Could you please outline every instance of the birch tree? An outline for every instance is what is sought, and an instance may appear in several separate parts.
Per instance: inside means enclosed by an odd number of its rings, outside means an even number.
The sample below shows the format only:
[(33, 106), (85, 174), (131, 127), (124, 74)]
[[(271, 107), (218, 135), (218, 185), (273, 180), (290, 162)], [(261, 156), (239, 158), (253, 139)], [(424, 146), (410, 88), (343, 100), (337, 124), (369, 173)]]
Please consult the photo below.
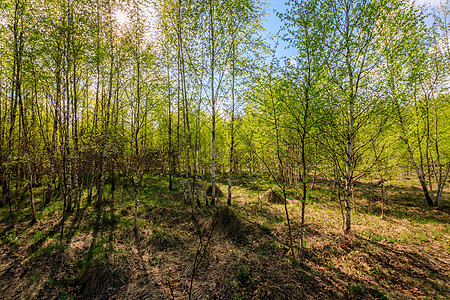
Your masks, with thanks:
[(322, 38), (327, 50), (325, 62), (325, 75), (329, 87), (326, 92), (328, 104), (324, 104), (323, 122), (322, 131), (326, 135), (321, 139), (323, 144), (338, 163), (337, 165), (344, 184), (345, 221), (344, 232), (349, 234), (351, 230), (351, 220), (352, 194), (354, 183), (365, 174), (366, 169), (370, 169), (373, 163), (368, 164), (367, 168), (360, 169), (361, 158), (370, 148), (371, 141), (375, 140), (383, 128), (386, 121), (385, 107), (383, 103), (378, 100), (380, 95), (377, 85), (378, 81), (374, 73), (381, 60), (381, 52), (376, 48), (380, 41), (380, 32), (384, 27), (382, 16), (388, 14), (390, 10), (395, 9), (396, 1), (372, 0), (357, 1), (348, 0), (344, 1), (320, 1), (323, 12), (321, 21), (314, 25), (322, 29)]

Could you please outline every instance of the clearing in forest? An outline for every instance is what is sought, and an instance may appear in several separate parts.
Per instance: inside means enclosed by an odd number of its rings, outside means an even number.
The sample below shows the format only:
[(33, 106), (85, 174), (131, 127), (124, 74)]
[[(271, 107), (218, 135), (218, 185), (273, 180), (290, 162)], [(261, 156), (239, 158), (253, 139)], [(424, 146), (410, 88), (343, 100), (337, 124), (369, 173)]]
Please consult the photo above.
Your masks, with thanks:
[[(307, 204), (305, 240), (305, 261), (302, 267), (293, 267), (290, 261), (286, 221), (282, 204), (271, 203), (262, 197), (270, 186), (262, 183), (242, 180), (234, 189), (233, 206), (227, 207), (225, 198), (221, 198), (215, 207), (192, 208), (185, 204), (181, 193), (167, 191), (167, 182), (158, 178), (144, 177), (138, 212), (138, 236), (133, 233), (133, 188), (118, 183), (115, 204), (107, 203), (98, 209), (86, 202), (84, 198), (80, 209), (69, 214), (66, 221), (66, 232), (61, 244), (59, 239), (62, 202), (53, 202), (47, 205), (37, 197), (36, 202), (38, 222), (30, 225), (30, 212), (25, 204), (27, 199), (17, 202), (15, 209), (21, 208), (14, 227), (8, 221), (8, 207), (1, 208), (0, 237), (0, 299), (84, 298), (109, 299), (182, 299), (188, 297), (192, 278), (192, 298), (235, 299), (331, 299), (340, 298), (363, 299), (448, 299), (450, 295), (450, 235), (448, 190), (443, 207), (437, 209), (425, 207), (420, 192), (411, 182), (401, 185), (390, 185), (388, 189), (389, 197), (385, 207), (385, 218), (380, 219), (380, 203), (372, 198), (370, 184), (359, 183), (355, 188), (355, 200), (357, 204), (353, 211), (353, 236), (347, 237), (342, 234), (342, 218), (339, 203), (330, 198), (326, 182), (317, 183)], [(293, 197), (288, 197), (288, 208), (291, 215), (294, 241), (298, 250), (301, 204)], [(226, 190), (225, 181), (219, 181), (218, 188)], [(215, 231), (209, 232), (212, 223)], [(191, 277), (195, 264), (195, 275)]]

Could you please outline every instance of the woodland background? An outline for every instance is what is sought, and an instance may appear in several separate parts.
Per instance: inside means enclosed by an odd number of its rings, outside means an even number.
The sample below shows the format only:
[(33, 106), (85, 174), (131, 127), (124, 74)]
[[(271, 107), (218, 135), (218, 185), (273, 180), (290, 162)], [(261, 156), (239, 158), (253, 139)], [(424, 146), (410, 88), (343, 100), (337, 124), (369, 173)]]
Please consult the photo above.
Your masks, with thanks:
[[(450, 5), (447, 0), (429, 9), (404, 0), (290, 0), (286, 11), (277, 13), (284, 25), (272, 43), (263, 38), (266, 3), (255, 0), (160, 0), (156, 1), (82, 0), (1, 0), (0, 5), (0, 238), (0, 294), (5, 298), (146, 298), (309, 298), (317, 294), (323, 298), (405, 298), (418, 297), (445, 298), (450, 295), (449, 220), (450, 122), (449, 75), (450, 44), (449, 35)], [(274, 54), (279, 40), (296, 50), (296, 56), (281, 58)]]

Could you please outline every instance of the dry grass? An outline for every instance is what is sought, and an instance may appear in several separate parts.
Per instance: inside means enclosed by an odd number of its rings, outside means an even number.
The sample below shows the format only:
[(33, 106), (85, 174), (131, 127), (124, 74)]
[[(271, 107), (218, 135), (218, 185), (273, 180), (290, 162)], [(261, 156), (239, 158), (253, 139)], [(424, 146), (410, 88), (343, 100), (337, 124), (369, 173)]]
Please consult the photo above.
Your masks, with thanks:
[[(340, 205), (319, 192), (327, 186), (317, 186), (316, 197), (308, 202), (306, 209), (305, 245), (305, 264), (303, 268), (294, 267), (290, 261), (284, 206), (272, 203), (260, 196), (266, 190), (254, 191), (241, 186), (233, 187), (233, 206), (229, 208), (219, 202), (217, 208), (201, 208), (194, 210), (195, 218), (178, 194), (157, 190), (149, 183), (142, 196), (139, 208), (139, 235), (135, 236), (132, 229), (134, 209), (132, 192), (123, 191), (116, 196), (121, 201), (97, 211), (88, 205), (68, 217), (63, 242), (59, 243), (61, 207), (57, 202), (47, 208), (38, 200), (39, 222), (30, 226), (25, 209), (15, 227), (8, 226), (6, 207), (0, 211), (3, 220), (0, 224), (0, 299), (79, 298), (116, 299), (182, 299), (187, 297), (190, 276), (200, 240), (199, 232), (207, 232), (210, 224), (216, 224), (213, 239), (196, 273), (193, 289), (194, 299), (333, 299), (338, 298), (361, 299), (450, 299), (450, 226), (448, 190), (442, 209), (431, 209), (425, 206), (418, 190), (410, 187), (414, 182), (404, 186), (393, 186), (388, 189), (389, 200), (386, 204), (386, 218), (380, 219), (379, 203), (365, 197), (369, 185), (362, 184), (355, 189), (356, 212), (352, 211), (353, 236), (342, 236)], [(298, 249), (301, 206), (297, 200), (290, 200), (288, 207), (293, 226), (293, 237)]]
[[(215, 187), (215, 197), (224, 197), (224, 194), (222, 190), (219, 185), (216, 184)], [(212, 185), (210, 185), (206, 188), (206, 192), (207, 196), (211, 196), (212, 194)]]

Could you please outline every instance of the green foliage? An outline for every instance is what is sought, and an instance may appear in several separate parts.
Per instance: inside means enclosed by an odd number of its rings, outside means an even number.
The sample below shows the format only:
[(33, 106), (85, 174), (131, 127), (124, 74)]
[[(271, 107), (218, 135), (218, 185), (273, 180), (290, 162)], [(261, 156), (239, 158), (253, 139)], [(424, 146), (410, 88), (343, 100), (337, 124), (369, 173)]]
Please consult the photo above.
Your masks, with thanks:
[(363, 235), (367, 236), (371, 242), (378, 242), (382, 241), (393, 244), (397, 242), (397, 239), (393, 237), (390, 236), (380, 235), (371, 231), (365, 231), (367, 232), (363, 232)]
[(18, 236), (13, 231), (11, 232), (6, 232), (2, 237), (2, 243), (7, 244), (8, 244), (14, 245), (18, 240)]
[(247, 289), (251, 289), (253, 282), (251, 271), (248, 266), (237, 265), (237, 272), (236, 279), (239, 286), (239, 287)]
[[(288, 0), (286, 12), (280, 14), (285, 35), (279, 36), (297, 52), (293, 58), (279, 58), (263, 39), (264, 0), (191, 1), (35, 0), (0, 0), (0, 170), (2, 223), (15, 229), (2, 231), (1, 242), (13, 248), (31, 244), (27, 258), (64, 253), (64, 238), (78, 235), (83, 218), (95, 220), (82, 225), (94, 232), (109, 230), (108, 242), (101, 237), (93, 242), (78, 278), (88, 290), (102, 289), (110, 283), (125, 283), (126, 267), (111, 252), (115, 229), (127, 231), (138, 224), (152, 232), (145, 243), (160, 250), (182, 246), (186, 241), (185, 235), (164, 228), (197, 213), (217, 220), (217, 229), (237, 244), (249, 246), (253, 240), (250, 223), (242, 221), (245, 214), (234, 207), (216, 210), (197, 207), (204, 203), (203, 186), (209, 187), (214, 174), (221, 188), (232, 169), (232, 184), (251, 189), (249, 207), (259, 207), (255, 218), (264, 237), (278, 236), (277, 226), (283, 226), (292, 211), (301, 211), (302, 204), (308, 204), (306, 212), (329, 205), (333, 218), (323, 222), (334, 227), (339, 216), (338, 201), (329, 204), (327, 200), (345, 196), (349, 212), (353, 207), (350, 198), (354, 186), (361, 181), (387, 179), (386, 185), (400, 184), (400, 180), (417, 176), (421, 182), (414, 184), (430, 193), (433, 206), (446, 201), (450, 163), (450, 121), (448, 30), (448, 1), (433, 12), (433, 26), (426, 26), (427, 13), (410, 1), (390, 0), (335, 1), (331, 0)], [(444, 224), (448, 214), (444, 211), (418, 210), (417, 214), (391, 207), (390, 216), (420, 223)], [(371, 243), (409, 241), (419, 244), (443, 237), (423, 234), (392, 236), (365, 230), (363, 234)], [(288, 197), (288, 204), (269, 207), (255, 195), (275, 187)], [(238, 266), (236, 278), (238, 288), (256, 287), (251, 268)], [(282, 239), (262, 244), (257, 250), (265, 255), (285, 251), (287, 243)], [(385, 297), (364, 286), (349, 286), (350, 294)], [(414, 205), (420, 198), (413, 194), (387, 200), (393, 203)], [(54, 224), (50, 231), (41, 230), (23, 240), (19, 236), (48, 222)], [(16, 226), (32, 214), (39, 220), (36, 224)], [(378, 183), (366, 196), (373, 199), (379, 188)], [(229, 162), (234, 134), (234, 161)], [(324, 257), (323, 264), (333, 267), (332, 259)], [(298, 227), (301, 218), (290, 220)], [(60, 245), (55, 240), (60, 234), (62, 238)], [(61, 292), (57, 297), (71, 297)]]
[(348, 287), (348, 298), (351, 299), (358, 299), (370, 296), (375, 298), (377, 299), (381, 299), (385, 300), (389, 299), (387, 294), (383, 291), (366, 285), (361, 283), (358, 283), (354, 284), (350, 284)]

